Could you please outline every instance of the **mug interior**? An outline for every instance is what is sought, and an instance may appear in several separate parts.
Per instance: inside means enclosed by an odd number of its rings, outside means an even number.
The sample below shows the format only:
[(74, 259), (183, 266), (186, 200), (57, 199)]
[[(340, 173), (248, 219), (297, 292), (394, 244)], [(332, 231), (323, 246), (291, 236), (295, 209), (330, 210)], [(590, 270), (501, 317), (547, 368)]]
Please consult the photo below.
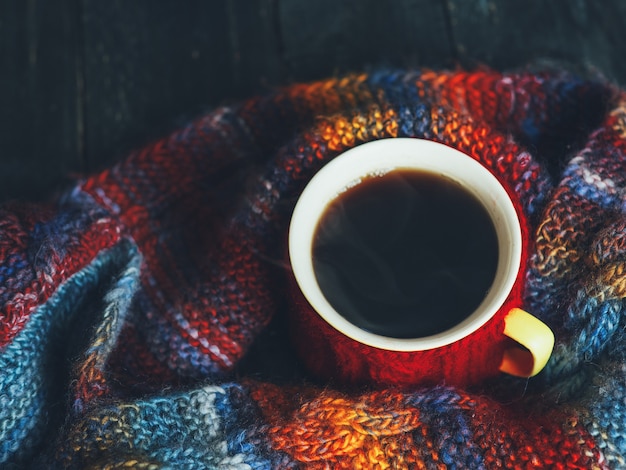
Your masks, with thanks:
[[(397, 351), (414, 351), (431, 349), (453, 343), (474, 332), (488, 321), (498, 310), (507, 298), (516, 279), (521, 260), (522, 240), (520, 224), (514, 207), (506, 191), (495, 177), (485, 168), (470, 156), (448, 146), (428, 140), (407, 138), (393, 138), (380, 140), (360, 145), (336, 157), (319, 171), (306, 186), (295, 207), (289, 229), (288, 247), (291, 265), (295, 279), (303, 295), (320, 316), (333, 327), (350, 338), (373, 347)], [(312, 255), (314, 238), (320, 218), (331, 201), (367, 177), (385, 174), (398, 169), (414, 169), (444, 176), (458, 182), (478, 199), (490, 215), (497, 234), (499, 257), (494, 280), (490, 289), (480, 305), (464, 320), (447, 330), (430, 336), (414, 338), (396, 338), (379, 335), (363, 329), (345, 319), (326, 299), (316, 279)]]

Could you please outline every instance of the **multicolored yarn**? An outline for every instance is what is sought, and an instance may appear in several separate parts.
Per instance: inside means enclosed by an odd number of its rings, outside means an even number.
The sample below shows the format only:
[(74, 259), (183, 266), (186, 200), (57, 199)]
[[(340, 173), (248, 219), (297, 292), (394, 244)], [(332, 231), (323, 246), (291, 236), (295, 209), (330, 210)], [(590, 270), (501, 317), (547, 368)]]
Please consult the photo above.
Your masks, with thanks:
[[(503, 73), (488, 70), (444, 72), (386, 71), (294, 85), (231, 107), (219, 108), (132, 155), (110, 169), (85, 179), (56, 202), (44, 205), (4, 204), (0, 218), (0, 465), (4, 468), (268, 468), (566, 468), (589, 469), (626, 468), (626, 202), (626, 93), (600, 79), (583, 79), (560, 71)], [(471, 154), (496, 173), (519, 200), (532, 228), (523, 305), (555, 329), (558, 346), (545, 371), (529, 381), (501, 377), (471, 389), (438, 384), (419, 388), (350, 388), (316, 379), (294, 361), (282, 313), (285, 296), (285, 229), (298, 193), (319, 167), (347, 148), (382, 137), (419, 137), (443, 142)], [(314, 344), (297, 344), (308, 360)]]

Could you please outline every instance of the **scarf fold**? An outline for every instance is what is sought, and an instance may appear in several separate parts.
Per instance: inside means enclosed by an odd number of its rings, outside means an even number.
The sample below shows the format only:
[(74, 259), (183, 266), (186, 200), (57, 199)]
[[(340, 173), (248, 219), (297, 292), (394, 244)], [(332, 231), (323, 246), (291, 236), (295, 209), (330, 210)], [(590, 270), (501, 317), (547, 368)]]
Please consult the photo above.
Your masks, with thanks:
[[(623, 309), (626, 289), (626, 93), (600, 79), (585, 79), (560, 71), (533, 72), (386, 70), (295, 85), (232, 106), (215, 109), (184, 127), (134, 153), (107, 170), (84, 179), (52, 204), (6, 203), (0, 211), (0, 466), (35, 468), (487, 468), (626, 468), (626, 322)], [(531, 226), (531, 249), (525, 281), (524, 307), (552, 327), (558, 342), (545, 371), (529, 381), (502, 377), (468, 390), (443, 385), (405, 389), (348, 388), (315, 380), (295, 357), (320, 345), (303, 345), (289, 335), (284, 319), (286, 226), (299, 193), (316, 171), (341, 152), (368, 141), (398, 137), (426, 138), (457, 148), (486, 165), (519, 200)]]

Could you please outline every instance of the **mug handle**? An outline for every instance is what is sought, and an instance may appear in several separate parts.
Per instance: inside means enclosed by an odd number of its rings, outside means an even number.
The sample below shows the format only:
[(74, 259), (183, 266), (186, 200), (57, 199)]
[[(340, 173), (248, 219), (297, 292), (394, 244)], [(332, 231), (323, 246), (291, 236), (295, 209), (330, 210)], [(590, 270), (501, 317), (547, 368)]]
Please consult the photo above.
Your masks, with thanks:
[(512, 308), (505, 318), (505, 325), (504, 334), (524, 347), (513, 346), (505, 350), (499, 370), (514, 376), (526, 378), (534, 376), (540, 372), (548, 362), (554, 346), (554, 334), (548, 326), (532, 315), (519, 308)]

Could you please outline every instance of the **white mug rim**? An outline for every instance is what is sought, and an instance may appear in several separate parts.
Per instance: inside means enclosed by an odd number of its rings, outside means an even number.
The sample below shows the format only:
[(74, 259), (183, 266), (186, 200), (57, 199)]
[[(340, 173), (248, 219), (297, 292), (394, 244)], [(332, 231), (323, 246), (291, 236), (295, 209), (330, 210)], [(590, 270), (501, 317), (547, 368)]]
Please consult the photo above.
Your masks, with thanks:
[[(508, 194), (497, 178), (486, 168), (472, 157), (449, 146), (429, 140), (413, 138), (389, 138), (366, 143), (353, 148), (337, 156), (318, 171), (308, 183), (298, 199), (292, 215), (288, 237), (288, 250), (293, 275), (303, 295), (316, 312), (335, 329), (358, 342), (381, 349), (395, 351), (419, 351), (442, 347), (455, 342), (475, 332), (493, 317), (506, 300), (516, 280), (521, 261), (522, 235), (518, 215)], [(329, 203), (347, 189), (356, 184), (365, 177), (405, 168), (426, 171), (445, 176), (461, 184), (478, 198), (490, 214), (498, 235), (499, 258), (494, 281), (492, 287), (479, 307), (466, 319), (449, 329), (430, 336), (415, 338), (396, 338), (379, 335), (360, 328), (342, 317), (326, 299), (317, 282), (313, 268), (312, 255), (313, 238), (320, 217)]]

